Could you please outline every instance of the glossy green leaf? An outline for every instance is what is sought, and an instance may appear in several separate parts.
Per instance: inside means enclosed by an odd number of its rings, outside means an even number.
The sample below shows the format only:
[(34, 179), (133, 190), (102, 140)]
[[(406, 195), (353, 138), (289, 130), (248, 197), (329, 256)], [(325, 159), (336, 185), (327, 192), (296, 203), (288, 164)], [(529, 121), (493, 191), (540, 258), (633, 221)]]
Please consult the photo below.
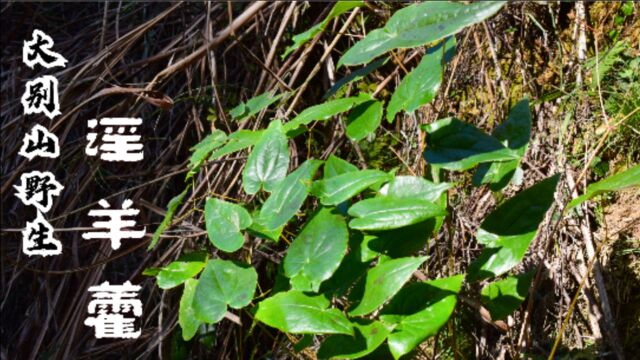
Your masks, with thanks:
[(481, 224), (476, 235), (477, 241), (486, 246), (480, 255), (469, 267), (469, 277), (471, 281), (504, 274), (520, 262), (524, 256), (531, 242), (536, 236), (538, 227), (553, 202), (559, 175), (556, 175), (539, 182), (506, 201), (485, 218)]
[(323, 178), (326, 179), (339, 175), (344, 174), (350, 172), (357, 172), (358, 168), (354, 165), (332, 154), (329, 157), (325, 163), (323, 170)]
[(528, 99), (524, 99), (517, 103), (511, 110), (508, 119), (493, 131), (492, 136), (502, 143), (506, 147), (512, 150), (517, 157), (517, 159), (512, 160), (480, 164), (473, 178), (473, 183), (477, 186), (488, 183), (493, 191), (498, 191), (507, 185), (514, 175), (519, 165), (521, 159), (525, 154), (531, 133), (531, 116)]
[(306, 109), (293, 119), (285, 124), (283, 128), (285, 133), (289, 136), (295, 135), (301, 127), (309, 124), (314, 121), (326, 120), (338, 114), (349, 111), (350, 109), (359, 104), (369, 101), (374, 100), (369, 94), (361, 94), (357, 96), (332, 100), (318, 105), (312, 106)]
[(594, 197), (603, 193), (622, 190), (631, 187), (636, 187), (640, 185), (640, 163), (626, 170), (615, 175), (610, 176), (598, 182), (588, 185), (584, 194), (571, 201), (567, 206), (567, 211), (582, 203)]
[(157, 282), (159, 287), (163, 289), (169, 289), (179, 285), (198, 274), (204, 267), (208, 258), (207, 253), (202, 250), (182, 255), (179, 259), (171, 263), (167, 266), (161, 269), (157, 276)]
[(304, 32), (293, 36), (293, 44), (287, 48), (282, 56), (282, 59), (286, 58), (290, 53), (296, 50), (315, 37), (318, 33), (322, 32), (331, 20), (352, 9), (363, 5), (364, 1), (338, 1), (334, 6), (331, 11), (325, 19)]
[(347, 118), (346, 134), (352, 141), (359, 141), (377, 129), (381, 122), (383, 111), (383, 103), (379, 101), (369, 101), (358, 105), (351, 111)]
[(193, 300), (193, 306), (196, 318), (202, 322), (211, 323), (216, 323), (223, 318), (227, 310), (227, 305), (235, 309), (239, 309), (248, 305), (252, 301), (257, 284), (257, 274), (253, 267), (248, 265), (240, 264), (230, 261), (218, 259), (214, 259), (209, 261), (199, 279)]
[(287, 176), (272, 193), (263, 205), (259, 215), (261, 223), (269, 230), (275, 230), (288, 222), (299, 210), (307, 196), (313, 177), (323, 161), (310, 159), (306, 161), (297, 169)]
[(366, 276), (364, 293), (360, 302), (348, 313), (352, 316), (359, 316), (366, 315), (374, 311), (379, 307), (387, 300), (394, 296), (411, 277), (413, 273), (426, 259), (426, 257), (408, 257), (406, 258), (394, 259), (386, 261), (369, 270)]
[(262, 94), (257, 96), (250, 99), (245, 103), (241, 103), (230, 111), (232, 118), (238, 121), (242, 121), (256, 114), (278, 100), (283, 94), (275, 95), (270, 92), (266, 92)]
[(450, 170), (465, 170), (484, 162), (510, 160), (517, 159), (518, 155), (504, 146), (495, 138), (478, 129), (472, 125), (453, 118), (448, 118), (439, 120), (424, 127), (428, 135), (427, 148), (424, 154), (425, 158), (431, 165)]
[(225, 133), (219, 130), (214, 130), (214, 131), (197, 144), (191, 148), (192, 154), (189, 161), (189, 171), (186, 178), (188, 179), (195, 175), (204, 161), (208, 158), (211, 152), (223, 145), (227, 138)]
[(255, 314), (255, 318), (267, 325), (278, 329), (284, 332), (306, 334), (353, 334), (353, 326), (344, 314), (337, 309), (329, 308), (330, 302), (322, 295), (309, 296), (299, 291), (292, 290), (287, 292), (281, 292), (259, 303)]
[(379, 68), (383, 65), (386, 64), (389, 59), (388, 57), (386, 58), (382, 58), (371, 63), (359, 69), (353, 71), (348, 75), (343, 78), (339, 79), (327, 92), (323, 97), (323, 101), (334, 95), (344, 86), (354, 81), (357, 81), (368, 75)]
[(451, 277), (438, 279), (425, 282), (411, 284), (401, 290), (381, 312), (380, 319), (384, 322), (398, 325), (388, 337), (388, 345), (395, 360), (408, 353), (425, 340), (435, 335), (442, 326), (446, 324), (454, 309), (457, 301), (457, 297), (465, 275), (457, 275)]
[(355, 172), (350, 172), (337, 175), (327, 179), (319, 180), (314, 182), (311, 188), (311, 193), (320, 199), (321, 203), (327, 206), (336, 205), (353, 197), (372, 185), (379, 184), (391, 180), (392, 176), (384, 172), (377, 170), (368, 169)]
[(196, 279), (187, 279), (184, 288), (180, 301), (179, 306), (178, 321), (182, 330), (182, 336), (185, 341), (191, 340), (196, 333), (201, 323), (196, 317), (194, 308), (193, 307), (193, 300), (198, 282)]
[(322, 282), (330, 277), (335, 272), (346, 253), (349, 236), (346, 223), (343, 217), (337, 214), (331, 208), (321, 208), (308, 222), (290, 246), (284, 259), (284, 265), (285, 275), (291, 279), (292, 288), (296, 290), (317, 292)]
[(441, 43), (437, 46), (430, 48), (421, 60), (417, 67), (404, 77), (394, 92), (387, 108), (387, 113), (386, 117), (388, 122), (392, 123), (397, 113), (404, 110), (409, 113), (432, 101), (436, 95), (441, 83), (444, 65), (454, 54), (456, 45), (455, 37), (449, 37), (446, 41)]
[[(363, 244), (363, 254), (364, 258), (382, 254), (391, 258), (406, 257), (424, 248), (428, 240), (440, 229), (444, 216), (439, 216), (415, 224), (392, 230), (368, 233)], [(388, 197), (397, 198), (420, 199), (433, 202), (443, 209), (446, 209), (446, 191), (453, 187), (454, 183), (434, 183), (423, 178), (415, 176), (396, 176), (393, 180), (380, 189), (380, 194)]]
[(349, 223), (349, 227), (353, 229), (364, 230), (388, 230), (419, 223), (434, 217), (446, 215), (446, 210), (432, 202), (416, 198), (407, 198), (377, 197), (360, 201), (349, 208), (348, 214), (354, 217)]
[(380, 189), (380, 193), (385, 196), (396, 198), (421, 199), (427, 201), (435, 202), (439, 200), (443, 193), (452, 188), (455, 184), (446, 182), (434, 183), (421, 177), (415, 176), (396, 176), (387, 184)]
[(212, 153), (208, 160), (214, 160), (222, 157), (229, 154), (234, 153), (247, 148), (256, 144), (261, 138), (265, 130), (254, 131), (242, 129), (235, 132), (228, 136), (226, 144)]
[(170, 226), (173, 219), (174, 214), (177, 209), (183, 202), (185, 197), (189, 190), (190, 190), (191, 186), (187, 186), (181, 193), (172, 198), (167, 206), (167, 210), (163, 219), (154, 233), (151, 240), (150, 244), (146, 250), (151, 250), (156, 246), (159, 239), (166, 229)]
[(338, 62), (338, 66), (343, 65), (353, 65), (366, 63), (380, 55), (397, 48), (411, 48), (437, 41), (460, 31), (464, 28), (484, 20), (496, 13), (506, 2), (502, 1), (484, 1), (467, 5), (461, 3), (447, 2), (426, 2), (410, 5), (395, 12), (384, 27), (369, 32), (365, 38), (358, 42), (347, 51)]
[(528, 294), (529, 288), (535, 271), (515, 276), (508, 276), (507, 278), (490, 283), (483, 287), (481, 291), (481, 299), (483, 304), (490, 312), (492, 320), (497, 320), (504, 319), (518, 308)]
[(234, 252), (241, 248), (244, 242), (244, 236), (240, 231), (250, 226), (252, 222), (250, 214), (240, 205), (213, 198), (208, 198), (205, 204), (205, 223), (208, 236), (211, 243), (219, 249), (226, 252)]
[(324, 340), (317, 354), (319, 359), (355, 359), (363, 357), (369, 354), (378, 348), (384, 341), (394, 328), (394, 324), (387, 324), (379, 321), (375, 321), (360, 319), (354, 319), (353, 323), (355, 331), (354, 336), (346, 335), (331, 335)]
[(248, 158), (242, 174), (243, 188), (247, 194), (255, 194), (262, 188), (267, 191), (272, 191), (286, 176), (289, 164), (289, 156), (288, 141), (283, 131), (281, 122), (278, 119), (270, 123), (268, 128), (255, 146)]

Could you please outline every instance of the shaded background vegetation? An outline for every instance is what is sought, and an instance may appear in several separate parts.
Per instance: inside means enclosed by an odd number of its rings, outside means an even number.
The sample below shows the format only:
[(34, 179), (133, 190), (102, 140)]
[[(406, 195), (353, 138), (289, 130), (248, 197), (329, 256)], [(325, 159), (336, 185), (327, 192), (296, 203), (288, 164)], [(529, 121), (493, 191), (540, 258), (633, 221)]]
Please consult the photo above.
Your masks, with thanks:
[[(131, 3), (77, 4), (1, 3), (2, 230), (1, 261), (2, 357), (7, 359), (50, 358), (315, 358), (313, 345), (299, 353), (292, 346), (300, 340), (252, 322), (250, 313), (244, 310), (205, 331), (188, 343), (182, 342), (176, 322), (179, 292), (158, 290), (154, 280), (141, 274), (145, 268), (164, 266), (186, 249), (210, 247), (203, 230), (202, 203), (207, 194), (247, 200), (238, 180), (246, 155), (241, 153), (208, 164), (194, 180), (194, 188), (155, 250), (146, 252), (151, 234), (163, 217), (168, 200), (183, 190), (189, 149), (213, 129), (263, 128), (273, 118), (290, 119), (296, 112), (321, 101), (328, 88), (351, 70), (334, 66), (339, 56), (366, 32), (381, 26), (401, 4), (369, 2), (354, 17), (346, 14), (329, 24), (326, 31), (282, 61), (280, 57), (293, 36), (322, 20), (331, 7), (325, 3), (269, 3), (252, 12), (248, 3)], [(565, 174), (562, 185), (565, 194), (575, 181), (591, 182), (638, 162), (640, 155), (640, 89), (639, 4), (606, 2), (586, 3), (516, 3), (508, 4), (498, 15), (457, 35), (458, 49), (445, 74), (442, 89), (433, 103), (391, 125), (384, 124), (373, 137), (356, 144), (347, 140), (340, 122), (328, 122), (292, 144), (292, 169), (309, 156), (323, 159), (332, 153), (360, 165), (387, 170), (400, 166), (400, 173), (422, 173), (418, 126), (452, 114), (488, 131), (505, 118), (509, 108), (524, 96), (530, 96), (534, 118), (533, 138), (524, 163), (524, 183), (507, 189), (508, 196), (558, 171)], [(595, 275), (580, 294), (577, 307), (564, 333), (562, 356), (596, 358), (625, 353), (631, 359), (640, 349), (640, 233), (637, 189), (599, 199), (586, 218), (565, 221), (558, 233), (544, 227), (521, 268), (524, 272), (540, 262), (546, 271), (529, 309), (525, 306), (507, 321), (508, 330), (483, 321), (476, 308), (460, 303), (445, 333), (425, 343), (415, 358), (497, 358), (514, 356), (514, 344), (523, 341), (530, 356), (544, 355), (549, 351), (593, 252), (593, 244), (606, 243), (601, 253), (601, 285)], [(451, 195), (452, 220), (428, 248), (428, 279), (456, 273), (480, 252), (471, 234), (497, 201), (488, 188), (472, 188), (470, 175), (462, 173), (449, 179), (460, 184)], [(117, 284), (127, 280), (143, 285), (143, 335), (137, 340), (98, 341), (83, 323), (89, 298), (86, 288), (106, 280)], [(53, 258), (26, 257), (22, 254), (20, 229), (36, 214), (15, 199), (13, 186), (21, 173), (35, 169), (53, 171), (66, 188), (47, 215), (64, 247), (63, 254)], [(108, 164), (85, 155), (86, 120), (106, 116), (136, 116), (144, 118), (145, 161), (131, 164)], [(138, 222), (148, 227), (146, 241), (127, 241), (115, 252), (107, 241), (83, 241), (79, 235), (90, 223), (87, 213), (102, 197), (116, 203), (130, 197), (141, 211)], [(26, 81), (42, 74), (54, 74), (60, 82), (62, 114), (52, 121), (40, 116), (23, 116), (20, 99)], [(386, 100), (405, 73), (415, 66), (423, 53), (419, 50), (394, 52), (393, 59), (369, 75), (341, 90), (347, 95), (365, 89)], [(56, 50), (70, 60), (66, 68), (47, 71), (29, 69), (21, 60), (22, 43), (36, 27), (53, 36)], [(271, 289), (286, 246), (252, 238), (238, 254), (259, 270), (261, 289)], [(58, 159), (29, 161), (17, 155), (23, 136), (36, 122), (46, 126), (60, 137), (62, 152)], [(230, 121), (228, 111), (240, 102), (273, 88), (281, 92), (299, 89), (300, 97), (288, 96), (243, 124)], [(623, 119), (628, 119), (600, 144), (605, 119)], [(603, 304), (600, 285), (606, 289), (609, 303)], [(142, 87), (156, 91), (140, 97)], [(524, 318), (529, 335), (522, 338)], [(295, 222), (284, 234), (296, 233)]]

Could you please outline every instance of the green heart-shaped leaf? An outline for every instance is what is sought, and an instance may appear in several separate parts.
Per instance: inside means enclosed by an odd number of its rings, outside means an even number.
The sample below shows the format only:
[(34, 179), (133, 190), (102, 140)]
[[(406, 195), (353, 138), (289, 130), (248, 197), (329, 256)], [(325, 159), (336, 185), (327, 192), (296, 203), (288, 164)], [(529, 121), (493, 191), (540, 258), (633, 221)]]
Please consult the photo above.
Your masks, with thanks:
[(221, 250), (227, 252), (234, 252), (241, 248), (244, 242), (244, 236), (240, 231), (250, 226), (252, 222), (250, 214), (240, 205), (213, 198), (208, 198), (205, 204), (205, 221), (208, 237), (212, 244)]
[(305, 291), (318, 291), (322, 281), (329, 279), (339, 266), (346, 252), (349, 235), (344, 217), (334, 213), (332, 209), (322, 208), (309, 221), (292, 243), (289, 248), (284, 260), (285, 275), (290, 278), (293, 289)]
[(250, 154), (248, 158), (242, 174), (243, 188), (247, 194), (255, 194), (262, 188), (267, 191), (272, 191), (286, 176), (289, 164), (289, 158), (288, 141), (283, 131), (282, 125), (279, 120), (275, 120), (270, 123), (268, 128), (261, 137)]
[(239, 265), (231, 261), (217, 259), (213, 259), (208, 262), (197, 284), (193, 301), (193, 306), (195, 313), (195, 317), (200, 321), (208, 323), (216, 323), (223, 318), (227, 310), (227, 305), (235, 309), (239, 309), (248, 305), (252, 300), (257, 284), (257, 274), (253, 267), (246, 265)]
[(379, 101), (368, 101), (354, 107), (347, 118), (346, 134), (352, 141), (359, 141), (377, 129), (381, 122), (383, 111), (383, 103)]

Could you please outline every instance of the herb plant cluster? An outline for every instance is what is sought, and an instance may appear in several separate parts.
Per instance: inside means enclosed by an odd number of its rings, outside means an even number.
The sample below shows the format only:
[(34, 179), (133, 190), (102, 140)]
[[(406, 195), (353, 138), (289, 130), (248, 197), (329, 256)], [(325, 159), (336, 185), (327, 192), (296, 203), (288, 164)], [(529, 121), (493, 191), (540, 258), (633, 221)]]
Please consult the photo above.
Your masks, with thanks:
[[(438, 234), (449, 215), (448, 192), (458, 185), (440, 180), (447, 171), (473, 171), (474, 186), (488, 185), (496, 193), (512, 182), (522, 182), (523, 175), (520, 163), (527, 150), (532, 129), (529, 100), (524, 99), (513, 106), (508, 117), (490, 134), (456, 118), (441, 119), (421, 127), (425, 137), (424, 160), (430, 171), (429, 179), (357, 166), (331, 154), (326, 160), (308, 158), (290, 173), (289, 141), (305, 134), (313, 124), (343, 117), (346, 137), (357, 143), (378, 129), (383, 119), (392, 124), (401, 112), (410, 113), (433, 100), (438, 91), (447, 62), (455, 52), (455, 33), (495, 15), (506, 2), (483, 1), (468, 5), (445, 2), (428, 2), (409, 5), (396, 12), (384, 27), (372, 31), (342, 55), (338, 66), (366, 65), (354, 74), (370, 72), (386, 60), (378, 58), (395, 49), (427, 47), (424, 55), (417, 66), (404, 77), (387, 104), (368, 92), (340, 98), (338, 89), (333, 89), (327, 101), (307, 108), (290, 120), (274, 119), (263, 130), (241, 130), (228, 134), (216, 129), (193, 149), (187, 181), (197, 174), (202, 164), (247, 149), (248, 156), (242, 175), (242, 189), (255, 200), (244, 205), (213, 197), (207, 199), (204, 208), (207, 236), (219, 253), (214, 259), (205, 251), (188, 253), (157, 272), (157, 286), (166, 289), (182, 286), (179, 320), (184, 340), (192, 338), (202, 324), (216, 324), (232, 309), (248, 308), (255, 321), (287, 333), (322, 335), (318, 358), (360, 358), (386, 345), (395, 359), (411, 353), (418, 345), (438, 333), (451, 317), (464, 289), (479, 288), (465, 285), (484, 281), (479, 293), (463, 295), (479, 299), (494, 320), (504, 319), (518, 308), (526, 296), (534, 273), (512, 274), (511, 270), (521, 262), (554, 200), (559, 175), (554, 175), (523, 190), (502, 203), (483, 220), (474, 236), (483, 249), (464, 273), (423, 281), (412, 280), (426, 260), (424, 246)], [(277, 242), (283, 238), (283, 230), (302, 210), (306, 222), (292, 240), (279, 267), (282, 283), (272, 289), (260, 289), (265, 296), (255, 301), (259, 275), (251, 264), (222, 258), (241, 249), (247, 240), (257, 237)], [(585, 194), (571, 203), (569, 209), (597, 194), (636, 185), (640, 179), (639, 166), (589, 187)], [(334, 18), (363, 4), (356, 2), (338, 2), (325, 20), (297, 37), (283, 56), (304, 45)], [(283, 94), (265, 93), (231, 110), (230, 115), (239, 121), (249, 118), (279, 100)], [(174, 212), (190, 189), (190, 185), (170, 202), (165, 219), (155, 233), (151, 249), (171, 223)], [(337, 83), (341, 86), (355, 79), (356, 75)]]

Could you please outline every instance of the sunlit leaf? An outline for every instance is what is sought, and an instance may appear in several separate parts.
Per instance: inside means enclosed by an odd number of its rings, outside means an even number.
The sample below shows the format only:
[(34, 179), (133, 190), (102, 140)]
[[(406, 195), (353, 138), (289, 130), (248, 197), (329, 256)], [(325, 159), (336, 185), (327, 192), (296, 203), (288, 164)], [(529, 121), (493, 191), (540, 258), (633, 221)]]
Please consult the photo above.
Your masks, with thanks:
[(622, 190), (631, 187), (636, 187), (640, 185), (640, 163), (624, 171), (606, 178), (593, 184), (589, 184), (584, 194), (571, 201), (567, 206), (567, 211), (586, 201), (594, 197), (603, 193)]
[(268, 229), (265, 225), (261, 223), (262, 219), (259, 216), (259, 212), (254, 212), (254, 220), (252, 224), (246, 229), (247, 231), (255, 236), (266, 239), (269, 239), (275, 242), (278, 242), (283, 230), (285, 225), (283, 225), (275, 229)]
[(193, 305), (196, 318), (202, 322), (211, 323), (216, 323), (223, 318), (227, 310), (227, 305), (235, 309), (239, 309), (248, 305), (252, 300), (257, 284), (257, 274), (253, 267), (247, 265), (234, 263), (235, 262), (219, 259), (213, 259), (208, 262), (198, 282), (193, 300)]
[(353, 65), (366, 63), (380, 55), (397, 48), (411, 48), (437, 41), (454, 34), (466, 27), (482, 21), (496, 13), (506, 2), (502, 1), (483, 1), (467, 5), (453, 2), (424, 2), (411, 5), (395, 12), (384, 27), (369, 32), (366, 37), (358, 42), (347, 51), (338, 62), (338, 66), (345, 65)]
[(254, 147), (248, 158), (242, 174), (243, 188), (247, 194), (255, 194), (262, 188), (267, 191), (272, 191), (286, 176), (289, 164), (289, 156), (288, 141), (283, 131), (282, 124), (278, 119), (270, 123), (268, 128)]
[(241, 248), (244, 242), (244, 236), (240, 231), (250, 226), (252, 222), (251, 214), (240, 205), (213, 198), (208, 198), (205, 204), (205, 221), (207, 233), (211, 243), (219, 249), (226, 252), (234, 252)]
[(287, 176), (272, 193), (263, 205), (259, 215), (260, 221), (267, 229), (274, 230), (287, 223), (300, 209), (306, 197), (314, 175), (323, 161), (310, 159), (306, 161), (297, 169)]
[(180, 258), (160, 270), (157, 276), (157, 282), (159, 287), (163, 289), (169, 289), (179, 285), (198, 274), (205, 266), (208, 257), (205, 251), (197, 251), (195, 252), (183, 254)]
[(344, 217), (334, 213), (331, 208), (321, 208), (310, 220), (291, 244), (284, 259), (284, 265), (285, 275), (291, 279), (292, 288), (296, 290), (309, 291), (318, 291), (320, 284), (335, 272), (346, 253), (349, 235)]
[(292, 290), (287, 292), (281, 292), (260, 302), (257, 306), (255, 318), (267, 325), (278, 329), (284, 332), (306, 334), (353, 334), (353, 326), (344, 314), (337, 309), (329, 308), (330, 302), (322, 295), (309, 296), (299, 291)]
[(326, 179), (349, 172), (355, 172), (359, 169), (354, 165), (332, 154), (329, 157), (325, 163), (323, 170), (323, 178)]
[(282, 56), (282, 60), (285, 58), (291, 53), (315, 37), (318, 33), (322, 32), (331, 20), (352, 9), (363, 5), (364, 1), (338, 1), (324, 20), (302, 33), (293, 36), (293, 44), (287, 48)]
[(250, 99), (246, 103), (242, 103), (232, 109), (229, 113), (232, 117), (234, 119), (238, 121), (242, 121), (256, 114), (278, 100), (283, 94), (275, 95), (270, 92), (266, 92)]
[(196, 279), (188, 279), (185, 283), (183, 293), (180, 300), (179, 306), (178, 321), (182, 330), (182, 336), (185, 341), (191, 340), (196, 333), (201, 323), (195, 316), (195, 311), (192, 304), (198, 282)]
[(187, 180), (197, 173), (200, 167), (213, 151), (221, 146), (225, 143), (227, 137), (225, 133), (219, 130), (214, 130), (214, 131), (197, 144), (191, 148), (193, 153), (189, 161), (189, 171), (186, 177)]
[(441, 43), (437, 46), (430, 48), (421, 60), (417, 67), (404, 77), (394, 92), (387, 108), (386, 118), (389, 123), (393, 122), (395, 116), (398, 112), (403, 111), (410, 113), (422, 106), (432, 101), (436, 95), (441, 83), (444, 65), (454, 54), (456, 44), (455, 37), (450, 37), (446, 41)]
[(394, 296), (411, 277), (413, 273), (426, 259), (426, 257), (409, 257), (389, 260), (377, 265), (373, 268), (369, 270), (366, 276), (364, 293), (359, 303), (348, 313), (352, 316), (360, 316), (369, 314), (378, 308), (387, 300)]
[(454, 186), (454, 184), (445, 182), (435, 183), (418, 176), (396, 176), (379, 190), (382, 195), (397, 198), (420, 199), (427, 201), (435, 202), (439, 200), (442, 194)]
[(254, 131), (242, 129), (235, 132), (228, 136), (226, 144), (220, 148), (214, 151), (209, 158), (209, 160), (215, 160), (224, 156), (247, 148), (256, 144), (261, 138), (265, 130)]
[(326, 120), (338, 114), (346, 112), (357, 105), (368, 101), (375, 100), (368, 94), (361, 94), (357, 96), (332, 100), (318, 105), (312, 106), (306, 109), (293, 119), (285, 124), (283, 128), (285, 133), (289, 136), (296, 135), (301, 127), (309, 124), (314, 121)]
[(369, 187), (373, 185), (382, 183), (390, 180), (392, 176), (384, 172), (377, 170), (369, 169), (345, 173), (328, 178), (329, 179), (318, 180), (314, 182), (311, 188), (311, 193), (320, 199), (322, 204), (326, 206), (336, 205), (353, 197)]
[(353, 229), (364, 230), (388, 230), (419, 223), (434, 217), (446, 215), (446, 210), (437, 205), (432, 202), (416, 198), (407, 198), (377, 197), (360, 201), (349, 208), (349, 215), (356, 217), (349, 222), (349, 227)]
[(346, 134), (352, 141), (359, 141), (377, 129), (381, 122), (383, 111), (383, 103), (378, 101), (369, 101), (358, 105), (352, 109), (347, 118)]
[(146, 250), (151, 250), (156, 246), (159, 239), (166, 229), (170, 226), (173, 219), (174, 214), (177, 209), (183, 202), (186, 195), (191, 187), (187, 186), (181, 193), (172, 198), (167, 206), (167, 211), (162, 221), (158, 227), (155, 231), (153, 235), (149, 246)]

